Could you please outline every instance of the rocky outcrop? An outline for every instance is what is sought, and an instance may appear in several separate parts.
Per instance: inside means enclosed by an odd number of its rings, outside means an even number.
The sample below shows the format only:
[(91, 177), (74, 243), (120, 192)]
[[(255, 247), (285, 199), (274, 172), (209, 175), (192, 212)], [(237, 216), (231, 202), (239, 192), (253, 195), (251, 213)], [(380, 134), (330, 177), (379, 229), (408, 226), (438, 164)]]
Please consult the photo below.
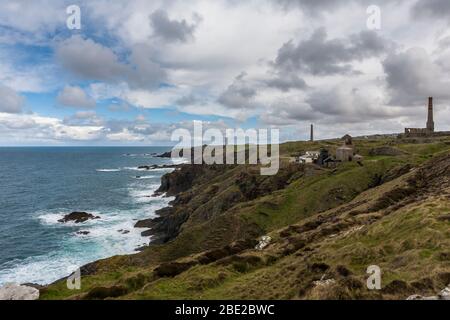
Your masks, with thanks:
[(155, 193), (158, 194), (164, 193), (168, 196), (173, 196), (178, 194), (191, 188), (195, 180), (199, 177), (205, 173), (206, 166), (202, 165), (183, 165), (179, 167), (179, 170), (163, 175), (161, 179), (161, 185)]
[(155, 211), (159, 215), (157, 218), (142, 220), (138, 221), (135, 225), (136, 228), (151, 228), (148, 230), (146, 230), (141, 233), (142, 236), (152, 236), (152, 244), (159, 244), (164, 243), (174, 238), (178, 235), (180, 227), (187, 219), (188, 215), (185, 211), (181, 212), (177, 212), (173, 207), (168, 207)]
[(137, 169), (142, 170), (149, 170), (165, 168), (174, 168), (178, 165), (142, 165), (137, 167), (139, 168)]
[(417, 294), (409, 296), (407, 299), (408, 300), (450, 300), (450, 284), (449, 286), (443, 289), (440, 293), (435, 296), (422, 296)]
[(63, 223), (72, 222), (77, 223), (81, 223), (85, 222), (89, 220), (95, 219), (99, 219), (100, 218), (99, 216), (95, 216), (92, 214), (84, 212), (72, 212), (72, 213), (65, 215), (62, 219), (58, 220), (58, 222)]
[(0, 300), (37, 300), (39, 297), (39, 290), (35, 288), (28, 286), (11, 283), (0, 287)]

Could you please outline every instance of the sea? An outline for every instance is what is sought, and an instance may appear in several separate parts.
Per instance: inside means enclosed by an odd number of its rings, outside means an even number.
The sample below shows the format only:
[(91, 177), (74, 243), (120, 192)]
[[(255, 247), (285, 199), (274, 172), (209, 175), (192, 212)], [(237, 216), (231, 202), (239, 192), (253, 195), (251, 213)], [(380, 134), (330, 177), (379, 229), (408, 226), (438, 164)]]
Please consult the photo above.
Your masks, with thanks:
[[(142, 229), (133, 228), (136, 220), (155, 217), (155, 211), (168, 205), (172, 198), (162, 196), (151, 197), (155, 190), (159, 187), (162, 175), (175, 169), (172, 168), (159, 168), (152, 170), (141, 170), (137, 168), (142, 165), (165, 165), (178, 163), (167, 158), (159, 158), (154, 155), (170, 150), (170, 147), (1, 147), (0, 152), (0, 286), (6, 283), (25, 283), (48, 284), (67, 275), (87, 263), (116, 255), (133, 254), (138, 247), (148, 244), (151, 239), (141, 236)], [(84, 211), (101, 217), (81, 224), (57, 222), (65, 215), (74, 211)]]

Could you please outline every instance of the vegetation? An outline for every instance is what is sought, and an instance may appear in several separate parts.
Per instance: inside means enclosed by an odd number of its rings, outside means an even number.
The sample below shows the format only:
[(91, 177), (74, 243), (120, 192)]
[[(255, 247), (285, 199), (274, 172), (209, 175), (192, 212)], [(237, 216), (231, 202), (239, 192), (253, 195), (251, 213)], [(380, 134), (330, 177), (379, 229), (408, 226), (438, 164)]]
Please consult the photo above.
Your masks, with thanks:
[[(198, 169), (185, 190), (179, 192), (168, 217), (185, 217), (185, 221), (169, 241), (151, 246), (134, 255), (114, 257), (93, 263), (83, 274), (81, 291), (67, 290), (64, 279), (41, 290), (41, 299), (223, 299), (403, 299), (412, 294), (434, 294), (450, 283), (450, 139), (443, 137), (431, 139), (418, 139), (372, 138), (354, 139), (356, 151), (364, 156), (363, 164), (345, 163), (334, 169), (288, 163), (288, 159), (305, 151), (325, 147), (332, 151), (342, 143), (338, 140), (311, 142), (289, 142), (279, 146), (284, 161), (277, 176), (260, 176), (257, 166), (210, 166)], [(382, 267), (382, 290), (371, 291), (366, 288), (367, 267), (374, 264)], [(272, 242), (262, 250), (253, 249), (261, 235), (270, 235)], [(175, 181), (191, 168), (187, 167), (169, 178)]]

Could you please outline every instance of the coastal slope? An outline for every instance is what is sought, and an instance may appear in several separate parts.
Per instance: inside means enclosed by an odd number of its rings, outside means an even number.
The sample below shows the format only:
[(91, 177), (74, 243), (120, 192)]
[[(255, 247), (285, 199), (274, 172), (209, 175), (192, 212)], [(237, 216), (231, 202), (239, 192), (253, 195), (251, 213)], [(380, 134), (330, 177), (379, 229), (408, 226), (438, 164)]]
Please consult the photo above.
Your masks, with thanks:
[[(41, 299), (222, 299), (404, 299), (413, 294), (433, 295), (450, 283), (450, 213), (450, 141), (444, 137), (426, 140), (381, 138), (355, 139), (356, 151), (365, 157), (363, 163), (345, 163), (334, 169), (290, 163), (289, 158), (305, 151), (325, 147), (333, 151), (341, 142), (337, 140), (287, 143), (280, 146), (282, 157), (280, 172), (274, 176), (260, 176), (258, 166), (198, 165), (183, 165), (164, 177), (159, 191), (176, 197), (171, 206), (162, 210), (158, 219), (138, 222), (138, 226), (152, 228), (145, 235), (152, 235), (152, 243), (134, 255), (118, 256), (95, 262), (82, 268), (82, 289), (77, 291), (68, 290), (64, 279), (41, 290)], [(366, 285), (367, 266), (378, 265), (382, 271), (382, 290), (369, 290)], [(263, 235), (268, 242), (255, 250)]]

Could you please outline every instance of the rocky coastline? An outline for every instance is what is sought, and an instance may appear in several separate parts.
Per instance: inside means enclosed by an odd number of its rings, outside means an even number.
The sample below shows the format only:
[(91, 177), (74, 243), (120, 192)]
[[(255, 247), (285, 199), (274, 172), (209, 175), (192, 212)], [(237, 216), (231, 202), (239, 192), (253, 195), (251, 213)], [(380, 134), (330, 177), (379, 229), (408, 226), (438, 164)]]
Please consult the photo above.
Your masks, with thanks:
[(203, 172), (203, 165), (192, 165), (182, 164), (173, 166), (176, 170), (161, 177), (161, 185), (152, 196), (156, 196), (175, 197), (175, 199), (169, 203), (169, 206), (160, 209), (155, 212), (157, 216), (156, 218), (143, 219), (136, 222), (135, 228), (143, 228), (147, 229), (140, 234), (144, 237), (151, 237), (151, 244), (163, 244), (175, 238), (178, 234), (180, 227), (188, 218), (188, 212), (180, 210), (180, 206), (189, 200), (179, 194), (191, 188), (195, 179)]

